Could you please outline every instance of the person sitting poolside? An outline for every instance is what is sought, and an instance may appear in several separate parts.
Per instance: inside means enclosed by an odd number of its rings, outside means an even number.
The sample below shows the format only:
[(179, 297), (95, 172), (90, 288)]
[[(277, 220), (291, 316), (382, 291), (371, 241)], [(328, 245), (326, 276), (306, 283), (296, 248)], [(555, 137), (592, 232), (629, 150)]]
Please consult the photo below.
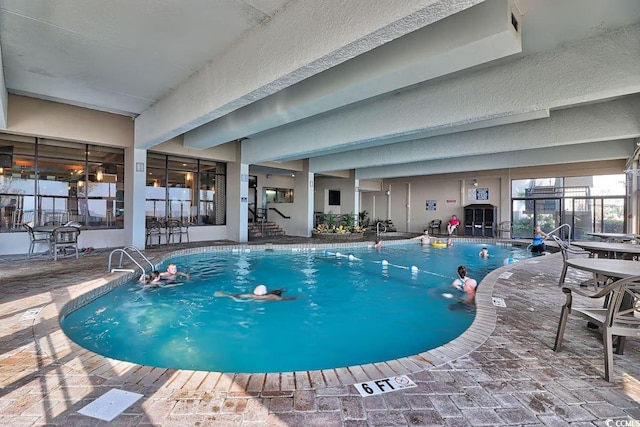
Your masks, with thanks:
[(452, 216), (447, 226), (448, 235), (452, 235), (455, 230), (456, 232), (457, 227), (459, 226), (460, 222), (456, 215), (452, 215)]
[(250, 299), (266, 301), (275, 301), (292, 300), (296, 298), (291, 297), (283, 297), (284, 289), (276, 289), (268, 292), (266, 285), (260, 284), (254, 289), (252, 293), (238, 294), (232, 294), (220, 291), (216, 291), (213, 296), (219, 297), (226, 296), (237, 300)]

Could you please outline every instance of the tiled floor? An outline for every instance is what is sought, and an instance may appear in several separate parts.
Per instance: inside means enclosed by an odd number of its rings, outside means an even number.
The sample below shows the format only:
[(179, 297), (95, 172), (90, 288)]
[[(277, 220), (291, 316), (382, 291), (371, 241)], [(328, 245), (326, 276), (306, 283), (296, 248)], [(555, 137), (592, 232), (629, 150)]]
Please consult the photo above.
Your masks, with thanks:
[[(99, 250), (76, 259), (65, 259), (55, 263), (45, 258), (5, 257), (0, 262), (0, 426), (80, 425), (327, 426), (520, 425), (608, 425), (606, 420), (633, 420), (640, 427), (640, 341), (629, 339), (624, 356), (615, 356), (615, 383), (604, 382), (602, 346), (598, 334), (577, 320), (569, 321), (562, 353), (551, 351), (563, 295), (557, 283), (562, 263), (559, 253), (512, 264), (490, 274), (481, 285), (477, 300), (480, 319), (465, 336), (432, 352), (382, 364), (336, 370), (274, 374), (231, 375), (215, 373), (158, 369), (107, 359), (69, 343), (57, 324), (60, 310), (69, 301), (91, 289), (98, 288), (114, 277), (106, 271), (109, 251)], [(145, 396), (109, 424), (76, 412), (114, 387)], [(396, 373), (407, 374), (419, 387), (362, 398), (352, 384), (368, 378), (383, 378)], [(151, 249), (144, 252), (155, 262), (177, 247)], [(491, 296), (505, 299), (506, 307), (493, 307)], [(585, 277), (570, 271), (568, 283), (576, 283)], [(306, 239), (284, 239), (284, 243), (310, 245)], [(27, 310), (42, 308), (33, 319), (24, 318)]]

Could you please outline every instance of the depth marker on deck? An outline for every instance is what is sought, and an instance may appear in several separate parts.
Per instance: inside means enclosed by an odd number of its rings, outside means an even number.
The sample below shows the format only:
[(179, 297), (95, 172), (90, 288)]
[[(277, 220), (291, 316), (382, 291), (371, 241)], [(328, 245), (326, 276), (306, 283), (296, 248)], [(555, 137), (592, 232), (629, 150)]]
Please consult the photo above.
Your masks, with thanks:
[(358, 391), (363, 397), (381, 394), (408, 388), (418, 387), (407, 375), (399, 375), (397, 376), (391, 377), (359, 383), (354, 385)]
[(494, 306), (502, 307), (506, 307), (506, 304), (503, 298), (501, 298), (493, 297), (492, 300)]
[(27, 309), (29, 310), (25, 311), (20, 319), (21, 321), (28, 320), (32, 320), (36, 318), (42, 309), (42, 307), (38, 307), (40, 308)]

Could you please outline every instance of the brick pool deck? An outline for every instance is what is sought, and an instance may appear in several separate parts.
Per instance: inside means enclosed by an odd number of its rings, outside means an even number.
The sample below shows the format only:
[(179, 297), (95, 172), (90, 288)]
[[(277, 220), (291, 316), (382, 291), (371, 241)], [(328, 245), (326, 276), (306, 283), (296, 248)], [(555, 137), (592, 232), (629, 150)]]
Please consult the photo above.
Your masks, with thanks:
[[(640, 341), (630, 339), (623, 355), (614, 355), (615, 383), (603, 380), (603, 353), (600, 335), (578, 320), (569, 321), (562, 352), (552, 352), (559, 313), (565, 298), (557, 284), (562, 264), (560, 253), (511, 264), (491, 273), (481, 284), (477, 298), (478, 315), (469, 331), (449, 344), (426, 353), (384, 363), (330, 370), (274, 374), (230, 374), (154, 368), (101, 357), (70, 342), (60, 330), (58, 318), (65, 306), (87, 292), (96, 291), (121, 275), (107, 273), (108, 249), (54, 262), (44, 257), (7, 256), (0, 259), (0, 426), (89, 426), (112, 425), (137, 426), (353, 426), (463, 426), (500, 425), (605, 426), (608, 420), (627, 420), (628, 425), (640, 425)], [(109, 423), (77, 413), (80, 409), (114, 388), (142, 394), (142, 398)], [(384, 378), (396, 374), (407, 374), (418, 387), (362, 398), (352, 384), (370, 379)], [(176, 250), (199, 251), (205, 246), (261, 249), (271, 245), (259, 242), (241, 246), (224, 241), (146, 249), (145, 254), (156, 264)], [(313, 239), (284, 238), (276, 241), (304, 251), (319, 246)], [(587, 276), (570, 270), (566, 283), (577, 284)], [(492, 297), (503, 298), (507, 307), (494, 307)], [(24, 316), (32, 309), (34, 316)]]

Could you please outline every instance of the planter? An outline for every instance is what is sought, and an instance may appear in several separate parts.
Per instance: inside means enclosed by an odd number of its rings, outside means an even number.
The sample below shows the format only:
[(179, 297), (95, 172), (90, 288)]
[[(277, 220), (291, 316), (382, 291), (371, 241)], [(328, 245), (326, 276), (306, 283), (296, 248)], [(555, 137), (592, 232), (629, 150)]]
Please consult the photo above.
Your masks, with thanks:
[(364, 240), (364, 233), (319, 233), (313, 232), (311, 237), (315, 238), (327, 240), (343, 241), (350, 240)]

